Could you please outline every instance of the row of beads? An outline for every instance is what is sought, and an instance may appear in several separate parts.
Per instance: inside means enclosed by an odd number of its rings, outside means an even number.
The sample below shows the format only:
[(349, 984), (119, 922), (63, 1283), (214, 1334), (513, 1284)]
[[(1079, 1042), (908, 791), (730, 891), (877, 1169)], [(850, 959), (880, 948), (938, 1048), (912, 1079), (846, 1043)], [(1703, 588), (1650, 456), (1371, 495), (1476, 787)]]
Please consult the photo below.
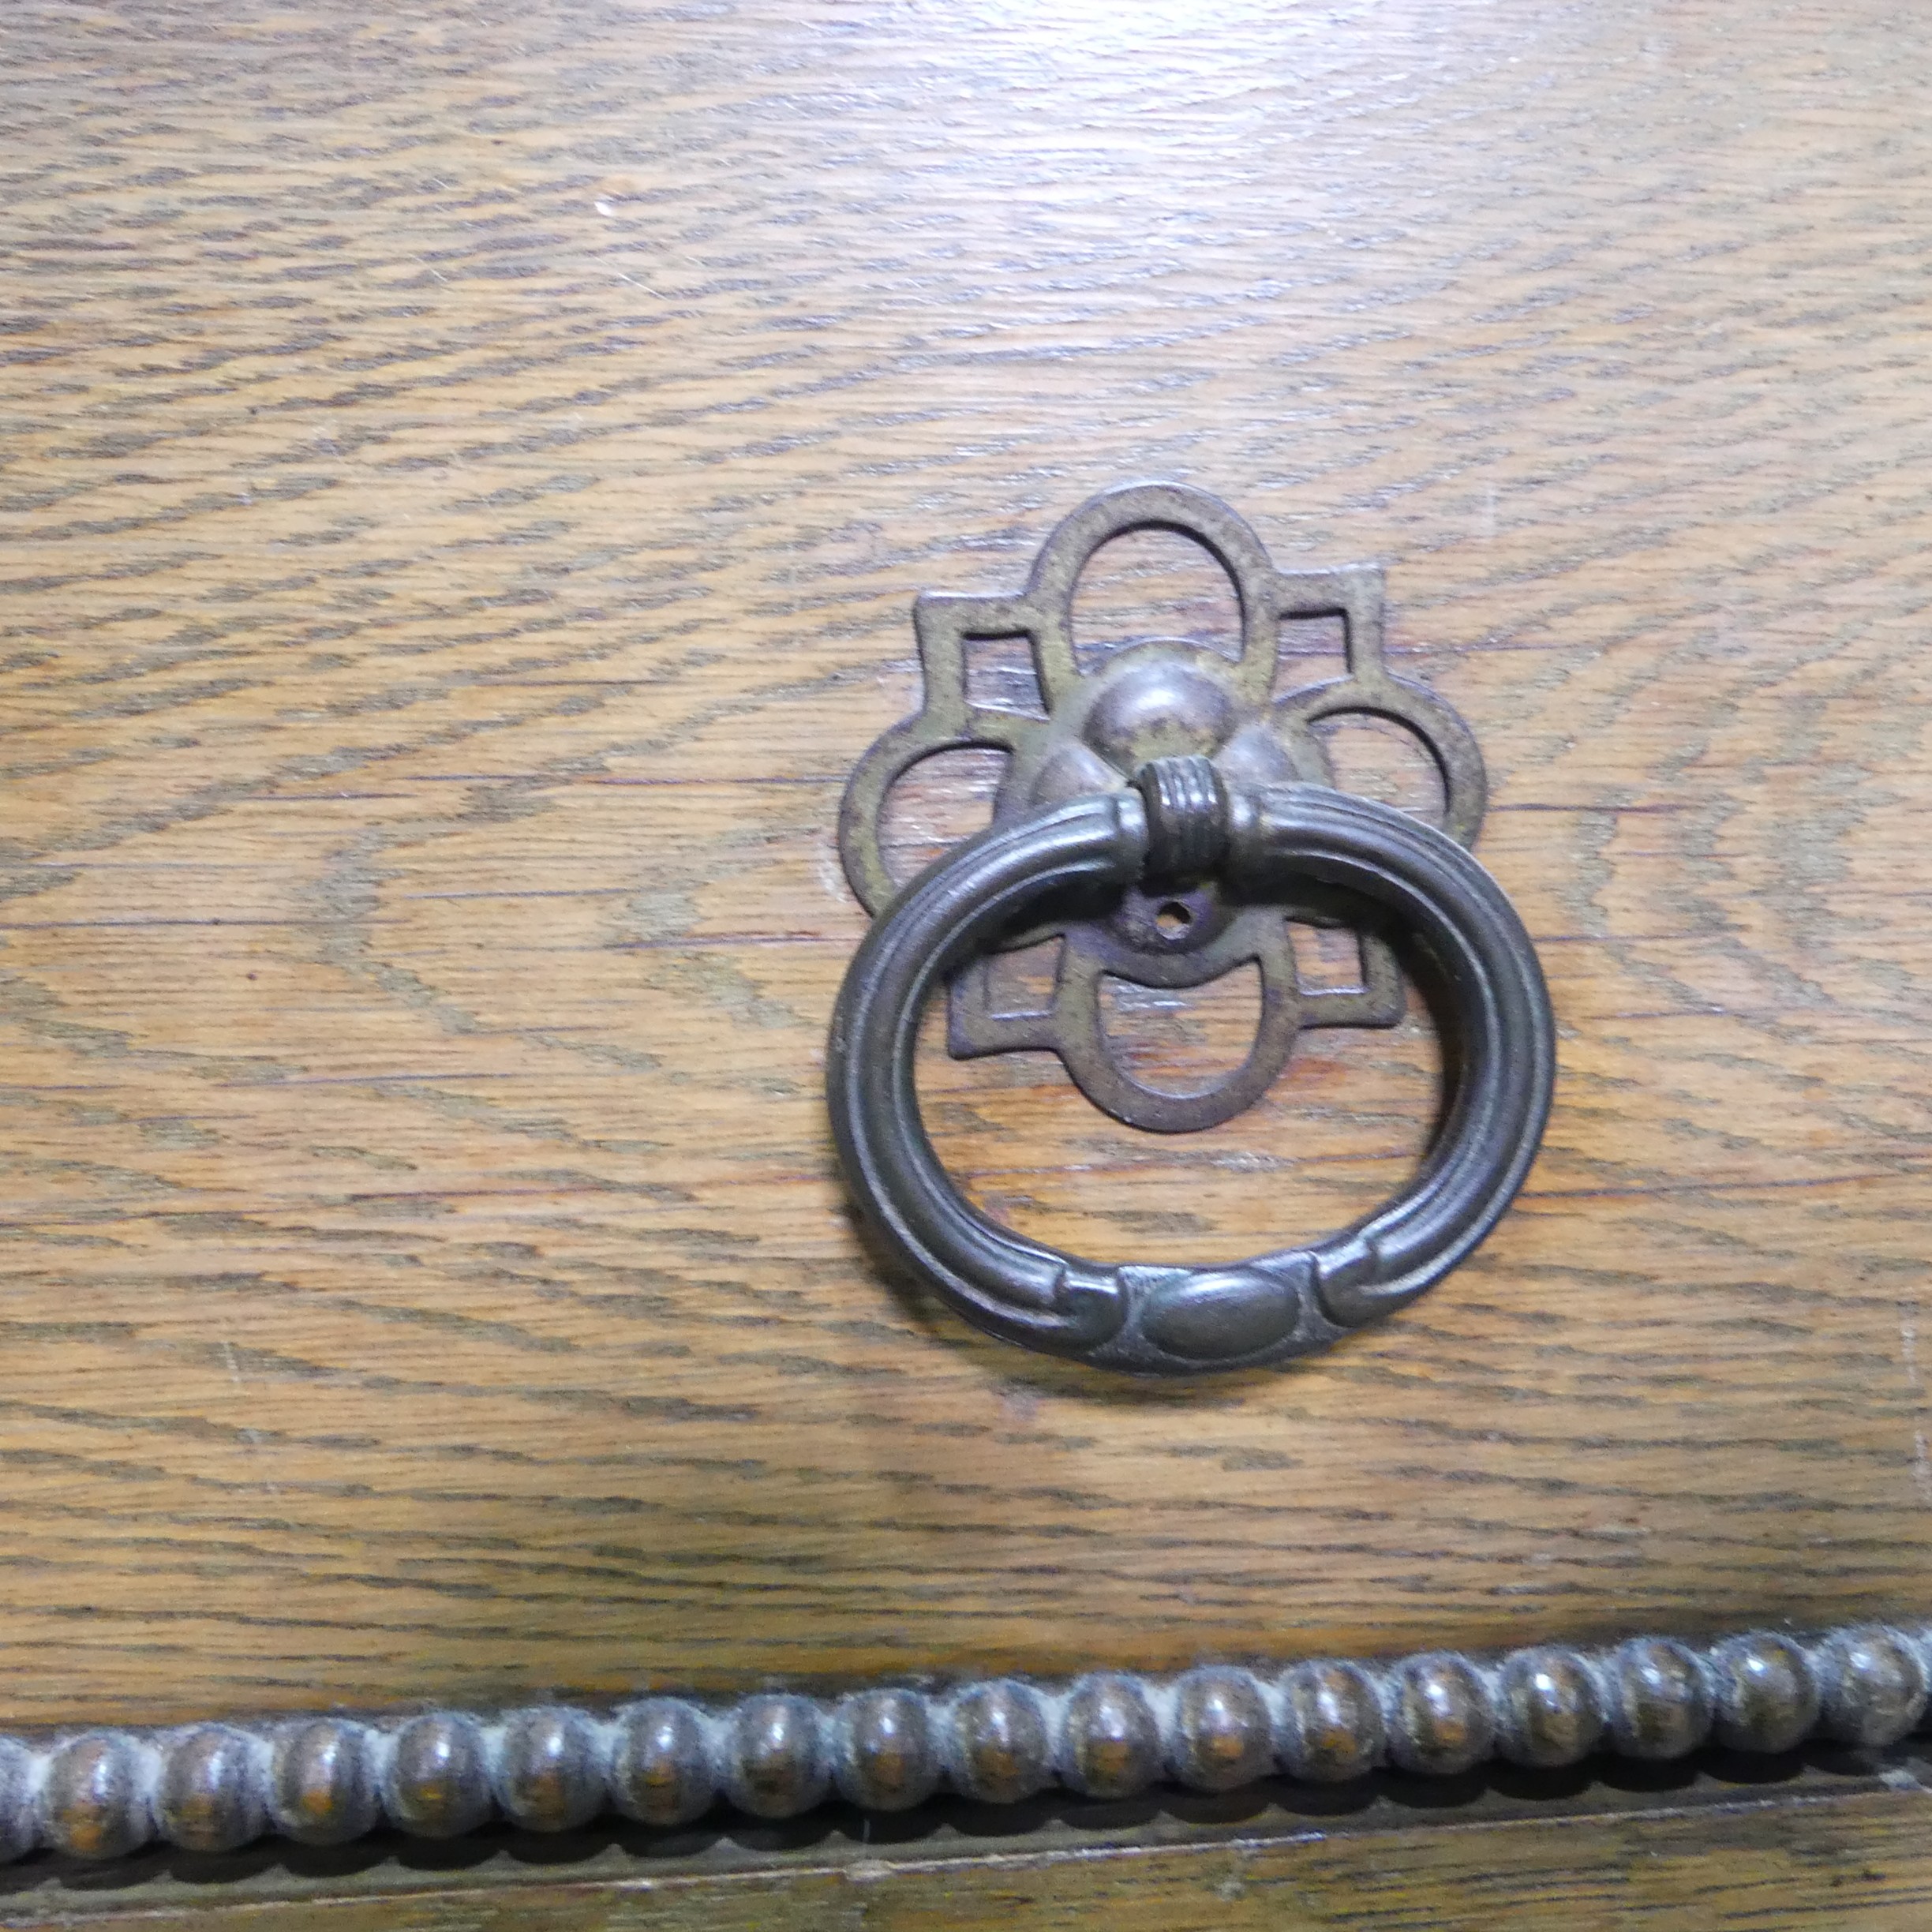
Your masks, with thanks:
[(1385, 1665), (1311, 1661), (1272, 1673), (1209, 1665), (1168, 1680), (1104, 1672), (1054, 1688), (1002, 1679), (939, 1694), (882, 1687), (827, 1702), (789, 1694), (755, 1694), (710, 1711), (677, 1698), (653, 1697), (604, 1716), (555, 1705), (488, 1717), (438, 1711), (388, 1724), (322, 1716), (252, 1728), (212, 1723), (160, 1734), (97, 1730), (38, 1747), (0, 1738), (0, 1855), (15, 1859), (41, 1845), (88, 1859), (119, 1857), (157, 1839), (193, 1852), (230, 1851), (271, 1831), (310, 1844), (341, 1844), (387, 1823), (424, 1837), (454, 1837), (497, 1818), (541, 1832), (578, 1828), (608, 1810), (659, 1827), (690, 1822), (721, 1801), (760, 1818), (796, 1815), (834, 1793), (871, 1810), (904, 1810), (945, 1788), (985, 1803), (1014, 1803), (1057, 1784), (1089, 1796), (1122, 1798), (1164, 1778), (1199, 1790), (1225, 1791), (1272, 1774), (1335, 1784), (1388, 1763), (1410, 1773), (1452, 1776), (1496, 1755), (1528, 1767), (1561, 1767), (1604, 1749), (1639, 1759), (1676, 1758), (1711, 1739), (1743, 1751), (1784, 1751), (1814, 1733), (1863, 1747), (1892, 1744), (1920, 1724), (1932, 1686), (1932, 1632), (1870, 1626), (1807, 1641), (1759, 1632), (1697, 1647), (1664, 1638), (1636, 1639), (1606, 1653), (1534, 1648), (1485, 1663), (1451, 1652), (1421, 1654)]

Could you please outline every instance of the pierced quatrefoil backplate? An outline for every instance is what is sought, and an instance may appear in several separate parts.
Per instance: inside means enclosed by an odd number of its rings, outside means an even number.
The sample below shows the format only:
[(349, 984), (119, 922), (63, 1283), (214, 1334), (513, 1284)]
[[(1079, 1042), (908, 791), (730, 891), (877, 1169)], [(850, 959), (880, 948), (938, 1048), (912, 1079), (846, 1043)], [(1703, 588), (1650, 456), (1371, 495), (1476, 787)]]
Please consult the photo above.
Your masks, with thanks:
[[(856, 766), (845, 792), (839, 833), (846, 875), (867, 912), (878, 915), (896, 890), (881, 848), (886, 794), (916, 764), (942, 751), (987, 747), (1009, 754), (992, 811), (995, 823), (1086, 793), (1121, 788), (1145, 761), (1187, 754), (1208, 755), (1229, 780), (1251, 787), (1290, 781), (1336, 783), (1316, 723), (1350, 715), (1380, 717), (1406, 727), (1432, 754), (1443, 780), (1445, 831), (1466, 846), (1485, 811), (1485, 783), (1480, 751), (1462, 718), (1425, 687), (1391, 674), (1383, 661), (1383, 576), (1376, 566), (1279, 571), (1246, 522), (1219, 499), (1181, 485), (1125, 486), (1093, 499), (1063, 521), (1042, 545), (1024, 592), (1011, 597), (921, 593), (913, 612), (925, 686), (923, 709), (876, 739)], [(1054, 1050), (1090, 1100), (1126, 1124), (1162, 1133), (1202, 1129), (1234, 1117), (1263, 1094), (1284, 1068), (1303, 1028), (1394, 1025), (1405, 1009), (1396, 960), (1381, 938), (1361, 932), (1359, 987), (1335, 990), (1305, 987), (1298, 976), (1288, 925), (1355, 925), (1353, 908), (1311, 882), (1305, 904), (1245, 904), (1206, 878), (1153, 895), (1134, 889), (1102, 913), (1077, 907), (1006, 938), (1008, 950), (1061, 940), (1052, 996), (1041, 1011), (1000, 1011), (989, 960), (980, 959), (957, 974), (949, 990), (949, 1049), (957, 1058), (1025, 1049)], [(1083, 672), (1073, 646), (1072, 604), (1080, 574), (1103, 543), (1150, 529), (1177, 533), (1202, 545), (1227, 572), (1239, 607), (1238, 655), (1178, 639), (1154, 638), (1125, 647)], [(1243, 1063), (1206, 1090), (1179, 1095), (1147, 1087), (1117, 1057), (1102, 1019), (1101, 982), (1106, 976), (1158, 990), (1198, 988), (1249, 964), (1260, 969), (1260, 1011), (1252, 1046)], [(971, 701), (967, 650), (973, 641), (1026, 638), (1044, 717)], [(1346, 675), (1276, 694), (1284, 624), (1339, 618), (1346, 638)]]

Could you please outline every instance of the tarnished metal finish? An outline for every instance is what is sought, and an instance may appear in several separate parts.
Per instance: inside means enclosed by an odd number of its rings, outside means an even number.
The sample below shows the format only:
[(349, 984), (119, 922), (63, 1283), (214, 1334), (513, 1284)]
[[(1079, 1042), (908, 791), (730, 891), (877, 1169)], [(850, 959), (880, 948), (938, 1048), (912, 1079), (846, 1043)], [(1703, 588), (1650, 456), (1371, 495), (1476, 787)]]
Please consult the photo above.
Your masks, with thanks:
[(475, 1717), (459, 1712), (427, 1713), (405, 1724), (391, 1743), (383, 1796), (386, 1810), (402, 1829), (417, 1836), (438, 1839), (462, 1835), (477, 1829), (494, 1814), (489, 1738)]
[(310, 1844), (331, 1845), (352, 1841), (373, 1830), (383, 1813), (379, 1781), (379, 1737), (369, 1727), (352, 1720), (329, 1717), (294, 1720), (278, 1727), (270, 1735), (267, 1801), (270, 1825), (279, 1834)]
[(737, 1705), (725, 1724), (726, 1745), (720, 1780), (727, 1798), (738, 1809), (756, 1816), (781, 1818), (811, 1808), (823, 1799), (833, 1778), (826, 1724), (814, 1701), (796, 1695), (771, 1694), (748, 1697)]
[(1818, 1722), (1822, 1705), (1816, 1674), (1806, 1653), (1786, 1636), (1760, 1631), (1720, 1642), (1709, 1653), (1709, 1664), (1715, 1697), (1713, 1731), (1717, 1742), (1734, 1749), (1774, 1752), (1790, 1750), (1810, 1734)]
[(95, 1731), (60, 1743), (49, 1754), (43, 1776), (28, 1781), (39, 1786), (39, 1835), (47, 1844), (73, 1856), (89, 1859), (120, 1857), (148, 1843), (156, 1831), (152, 1808), (159, 1756), (152, 1740), (127, 1732)]
[(1054, 1781), (1054, 1713), (1037, 1688), (1009, 1679), (966, 1687), (943, 1709), (941, 1720), (945, 1739), (945, 1762), (949, 1784), (964, 1795), (987, 1803), (1012, 1803), (1033, 1796)]
[(1129, 1673), (1104, 1671), (1082, 1679), (1070, 1688), (1062, 1714), (1060, 1751), (1056, 1767), (1060, 1782), (1083, 1795), (1114, 1798), (1133, 1795), (1153, 1783), (1164, 1768), (1161, 1728), (1144, 1681)]
[(1548, 1644), (1490, 1657), (1440, 1651), (1383, 1661), (1307, 1660), (1284, 1665), (1204, 1664), (1173, 1678), (1108, 1669), (1057, 1683), (998, 1679), (942, 1690), (876, 1685), (833, 1698), (762, 1691), (710, 1707), (665, 1695), (605, 1713), (550, 1705), (495, 1714), (440, 1710), (394, 1720), (331, 1716), (148, 1732), (119, 1729), (36, 1741), (0, 1736), (0, 1862), (44, 1849), (95, 1861), (125, 1856), (153, 1842), (212, 1854), (270, 1833), (338, 1844), (388, 1825), (417, 1837), (453, 1837), (504, 1820), (522, 1829), (555, 1833), (616, 1814), (662, 1829), (683, 1826), (724, 1807), (759, 1820), (797, 1816), (835, 1796), (867, 1810), (902, 1812), (945, 1792), (992, 1806), (1016, 1804), (1057, 1788), (1096, 1799), (1123, 1799), (1161, 1785), (1223, 1792), (1272, 1777), (1333, 1786), (1388, 1771), (1421, 1777), (1463, 1777), (1499, 1758), (1534, 1769), (1575, 1765), (1599, 1753), (1640, 1759), (1679, 1757), (1707, 1741), (1739, 1753), (1777, 1755), (1816, 1737), (1870, 1751), (1896, 1745), (1924, 1722), (1932, 1674), (1932, 1629), (1918, 1625), (1849, 1627), (1809, 1637), (1761, 1630), (1696, 1643), (1650, 1637), (1607, 1649)]
[(1413, 1773), (1447, 1776), (1468, 1770), (1491, 1755), (1499, 1730), (1488, 1681), (1470, 1661), (1454, 1653), (1433, 1653), (1407, 1658), (1391, 1675), (1388, 1735), (1390, 1755), (1400, 1768)]
[(1198, 1790), (1235, 1789), (1267, 1773), (1272, 1766), (1271, 1715), (1268, 1701), (1251, 1672), (1210, 1664), (1185, 1673), (1173, 1687), (1174, 1709), (1168, 1759), (1169, 1772), (1178, 1783)]
[(1640, 1760), (1666, 1761), (1681, 1757), (1706, 1742), (1713, 1722), (1713, 1695), (1708, 1671), (1690, 1646), (1666, 1636), (1634, 1638), (1619, 1647), (1607, 1661), (1604, 1675), (1609, 1693), (1608, 1717), (1612, 1747), (1622, 1755)]
[(835, 1777), (841, 1795), (862, 1807), (883, 1811), (904, 1810), (927, 1800), (938, 1789), (942, 1774), (934, 1717), (927, 1699), (912, 1690), (891, 1688), (861, 1692), (844, 1700), (835, 1724)]
[(1307, 1783), (1341, 1784), (1365, 1775), (1387, 1758), (1387, 1726), (1382, 1702), (1383, 1688), (1374, 1672), (1361, 1664), (1346, 1661), (1316, 1660), (1297, 1664), (1283, 1674), (1279, 1689), (1277, 1758), (1290, 1775)]
[[(1176, 1375), (1261, 1366), (1316, 1350), (1420, 1294), (1477, 1247), (1507, 1207), (1533, 1158), (1548, 1111), (1554, 1075), (1554, 1021), (1535, 951), (1503, 891), (1466, 851), (1442, 833), (1385, 806), (1312, 784), (1232, 788), (1200, 756), (1158, 761), (1135, 788), (1091, 793), (971, 839), (912, 883), (867, 934), (849, 967), (833, 1021), (826, 1078), (833, 1136), (848, 1184), (891, 1257), (984, 1329), (1024, 1345), (1130, 1373)], [(1052, 895), (1078, 889), (1092, 898), (1159, 879), (1149, 867), (1215, 851), (1231, 897), (1278, 905), (1308, 878), (1348, 893), (1395, 921), (1436, 965), (1460, 1050), (1456, 1091), (1436, 1144), (1410, 1186), (1376, 1212), (1325, 1241), (1205, 1268), (1103, 1263), (1071, 1257), (1000, 1226), (968, 1204), (941, 1167), (919, 1118), (913, 1059), (920, 1011), (945, 975)]]
[(212, 1724), (191, 1728), (171, 1739), (164, 1754), (154, 1799), (154, 1815), (162, 1836), (182, 1848), (204, 1852), (231, 1851), (260, 1837), (267, 1827), (268, 1810), (263, 1774), (268, 1754), (260, 1740), (230, 1725)]
[(1506, 1661), (1497, 1678), (1501, 1723), (1497, 1746), (1502, 1756), (1528, 1767), (1552, 1768), (1576, 1763), (1598, 1747), (1604, 1729), (1603, 1692), (1586, 1662), (1573, 1652), (1552, 1646), (1516, 1652)]
[[(925, 708), (874, 744), (848, 785), (840, 834), (849, 878), (877, 922), (850, 967), (833, 1023), (827, 1080), (834, 1136), (849, 1186), (893, 1257), (981, 1326), (1012, 1341), (1130, 1372), (1172, 1375), (1257, 1366), (1310, 1351), (1418, 1294), (1478, 1244), (1514, 1196), (1540, 1141), (1554, 1078), (1553, 1020), (1534, 951), (1507, 900), (1466, 852), (1485, 807), (1482, 763), (1469, 730), (1445, 704), (1384, 666), (1380, 576), (1372, 569), (1279, 573), (1249, 526), (1219, 500), (1176, 485), (1140, 485), (1095, 498), (1051, 534), (1017, 597), (921, 597), (915, 612), (927, 682)], [(1171, 1132), (1215, 1125), (1257, 1099), (1282, 1069), (1304, 1025), (1392, 1023), (1402, 1013), (1401, 981), (1376, 919), (1392, 919), (1434, 960), (1454, 1007), (1463, 1067), (1451, 1113), (1421, 1175), (1396, 1202), (1327, 1241), (1211, 1270), (1101, 1264), (1073, 1259), (1003, 1230), (968, 1205), (941, 1170), (919, 1121), (912, 1064), (920, 1011), (939, 983), (950, 983), (949, 1044), (957, 1054), (1050, 1046), (1094, 1101), (1128, 1123)], [(1196, 538), (1225, 567), (1239, 598), (1241, 646), (1236, 657), (1168, 639), (1136, 646), (1084, 672), (1073, 650), (1071, 603), (1081, 571), (1106, 540), (1152, 527)], [(1244, 1064), (1204, 1092), (1174, 1096), (1143, 1087), (1114, 1057), (1100, 1015), (1105, 976), (1170, 988), (1198, 986), (1251, 962), (1260, 968), (1260, 1018)], [(967, 841), (895, 895), (880, 844), (882, 813), (890, 785), (924, 757), (975, 745), (1011, 754), (989, 832)], [(1431, 748), (1445, 781), (1445, 829), (1338, 792), (1314, 724), (1352, 711), (1398, 719)], [(1347, 919), (1361, 934), (1363, 987), (1345, 994), (1305, 991), (1294, 972), (1290, 919)], [(974, 638), (1027, 637), (1045, 715), (972, 702), (966, 657)], [(1284, 623), (1339, 615), (1346, 636), (1348, 675), (1277, 698), (1274, 691)], [(1043, 1013), (999, 1013), (990, 998), (991, 955), (1058, 934), (1061, 942), (1053, 1002)]]
[(603, 1810), (606, 1801), (603, 1768), (606, 1753), (593, 1723), (582, 1712), (566, 1707), (548, 1706), (515, 1712), (502, 1728), (492, 1764), (494, 1799), (506, 1817), (526, 1829), (552, 1833), (582, 1826)]
[(611, 1741), (607, 1775), (611, 1801), (616, 1810), (641, 1822), (661, 1827), (677, 1826), (704, 1814), (715, 1800), (719, 1784), (707, 1720), (694, 1705), (681, 1699), (660, 1696), (631, 1706), (618, 1714)]
[[(1190, 754), (1207, 757), (1230, 787), (1335, 781), (1317, 724), (1350, 714), (1381, 717), (1406, 726), (1432, 756), (1443, 777), (1447, 835), (1466, 845), (1479, 828), (1487, 796), (1481, 757), (1467, 725), (1426, 687), (1390, 673), (1383, 660), (1383, 575), (1375, 566), (1300, 572), (1278, 571), (1249, 526), (1219, 499), (1178, 484), (1146, 484), (1105, 492), (1072, 514), (1046, 540), (1024, 593), (1007, 597), (922, 594), (913, 612), (926, 687), (923, 710), (876, 740), (855, 769), (843, 802), (840, 840), (848, 879), (867, 909), (877, 916), (894, 896), (881, 846), (882, 814), (890, 786), (921, 760), (946, 750), (986, 747), (1010, 754), (993, 822), (1006, 826), (1074, 798), (1120, 790), (1148, 762)], [(1028, 927), (990, 937), (989, 949), (1063, 937), (1054, 995), (1046, 1010), (1018, 1014), (998, 1010), (986, 959), (964, 960), (950, 986), (948, 1044), (957, 1058), (1031, 1048), (1054, 1050), (1089, 1099), (1127, 1124), (1167, 1133), (1208, 1128), (1243, 1111), (1281, 1073), (1303, 1028), (1395, 1024), (1404, 1006), (1394, 957), (1379, 938), (1363, 936), (1359, 989), (1310, 990), (1298, 981), (1286, 923), (1352, 923), (1348, 908), (1306, 879), (1276, 904), (1245, 902), (1201, 866), (1155, 893), (1129, 880), (1100, 912), (1074, 902), (1032, 908)], [(1241, 611), (1238, 657), (1177, 640), (1148, 640), (1083, 673), (1073, 653), (1070, 608), (1077, 579), (1097, 549), (1114, 537), (1149, 528), (1175, 531), (1199, 541), (1228, 572)], [(1260, 968), (1263, 994), (1256, 1036), (1245, 1063), (1206, 1091), (1177, 1096), (1144, 1086), (1114, 1055), (1102, 1022), (1099, 987), (1106, 975), (1163, 990), (1196, 988), (1250, 963)], [(975, 638), (1028, 638), (1044, 716), (972, 701), (967, 651)], [(1346, 635), (1346, 674), (1275, 695), (1283, 625), (1313, 618), (1339, 618)]]
[(1821, 1682), (1822, 1729), (1840, 1743), (1866, 1747), (1886, 1743), (1915, 1728), (1924, 1714), (1932, 1684), (1925, 1652), (1894, 1630), (1870, 1626), (1837, 1631), (1824, 1641)]

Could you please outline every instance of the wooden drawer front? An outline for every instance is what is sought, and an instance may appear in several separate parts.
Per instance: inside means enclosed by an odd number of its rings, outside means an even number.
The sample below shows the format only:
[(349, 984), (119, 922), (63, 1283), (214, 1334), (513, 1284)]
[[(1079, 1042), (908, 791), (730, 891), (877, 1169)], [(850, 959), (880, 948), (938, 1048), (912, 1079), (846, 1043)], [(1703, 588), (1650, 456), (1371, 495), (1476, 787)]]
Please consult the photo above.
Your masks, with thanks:
[[(0, 1642), (12, 1727), (920, 1680), (1810, 1627), (1922, 1611), (1932, 1551), (1926, 1356), (1928, 575), (1926, 21), (1891, 9), (1373, 8), (847, 7), (275, 9), (236, 0), (209, 11), (24, 9), (9, 36), (13, 314), (0, 340), (7, 743), (0, 996), (9, 1159)], [(1478, 852), (1524, 914), (1555, 997), (1560, 1075), (1545, 1151), (1498, 1234), (1424, 1303), (1285, 1372), (1143, 1387), (986, 1340), (872, 1265), (833, 1170), (821, 1084), (830, 1003), (864, 923), (836, 859), (839, 793), (861, 749), (918, 702), (912, 595), (1012, 589), (1046, 530), (1095, 489), (1159, 475), (1229, 497), (1287, 567), (1385, 562), (1392, 665), (1451, 701), (1478, 733), (1492, 787)], [(1205, 1133), (1153, 1137), (1097, 1113), (1047, 1055), (952, 1061), (934, 1024), (921, 1078), (939, 1151), (991, 1213), (1076, 1252), (1215, 1260), (1339, 1226), (1390, 1193), (1427, 1138), (1441, 1066), (1424, 1012), (1392, 1031), (1310, 1033), (1265, 1102)], [(1080, 590), (1081, 640), (1225, 631), (1231, 599), (1202, 554), (1155, 536), (1109, 549)], [(1237, 996), (1120, 1017), (1168, 1075), (1237, 1058), (1252, 1009)], [(925, 772), (893, 820), (907, 863), (985, 817), (986, 761)], [(1414, 749), (1365, 729), (1335, 739), (1345, 778), (1427, 810)]]

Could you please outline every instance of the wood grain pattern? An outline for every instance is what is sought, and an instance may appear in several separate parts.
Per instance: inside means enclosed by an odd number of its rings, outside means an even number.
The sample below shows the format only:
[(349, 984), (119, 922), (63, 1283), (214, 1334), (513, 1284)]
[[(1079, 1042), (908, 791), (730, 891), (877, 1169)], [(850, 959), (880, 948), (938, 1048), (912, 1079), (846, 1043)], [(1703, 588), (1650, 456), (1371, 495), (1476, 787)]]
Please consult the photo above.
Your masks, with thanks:
[[(1932, 1562), (1923, 1204), (1931, 1131), (1926, 897), (1932, 369), (1923, 258), (1932, 146), (1919, 96), (1932, 21), (1888, 7), (1372, 6), (687, 4), (62, 6), (22, 0), (0, 80), (9, 245), (0, 377), (5, 892), (0, 960), (6, 1161), (0, 1638), (8, 1723), (939, 1671), (1044, 1670), (1829, 1619), (1923, 1606)], [(1290, 1372), (1188, 1390), (1120, 1386), (978, 1340), (873, 1275), (832, 1180), (818, 1088), (824, 1022), (860, 923), (833, 856), (842, 774), (912, 698), (912, 593), (1011, 586), (1050, 522), (1098, 486), (1159, 474), (1227, 495), (1287, 563), (1388, 560), (1396, 656), (1474, 723), (1496, 784), (1481, 847), (1541, 947), (1563, 1029), (1556, 1121), (1522, 1202), (1479, 1259), (1398, 1322)], [(1208, 1258), (1333, 1225), (1385, 1194), (1425, 1133), (1436, 1076), (1421, 1017), (1395, 1035), (1315, 1035), (1264, 1108), (1181, 1144), (1116, 1129), (1037, 1057), (927, 1069), (942, 1151), (997, 1212), (1064, 1246)], [(1228, 1021), (1166, 1013), (1150, 1052), (1226, 1053)]]

